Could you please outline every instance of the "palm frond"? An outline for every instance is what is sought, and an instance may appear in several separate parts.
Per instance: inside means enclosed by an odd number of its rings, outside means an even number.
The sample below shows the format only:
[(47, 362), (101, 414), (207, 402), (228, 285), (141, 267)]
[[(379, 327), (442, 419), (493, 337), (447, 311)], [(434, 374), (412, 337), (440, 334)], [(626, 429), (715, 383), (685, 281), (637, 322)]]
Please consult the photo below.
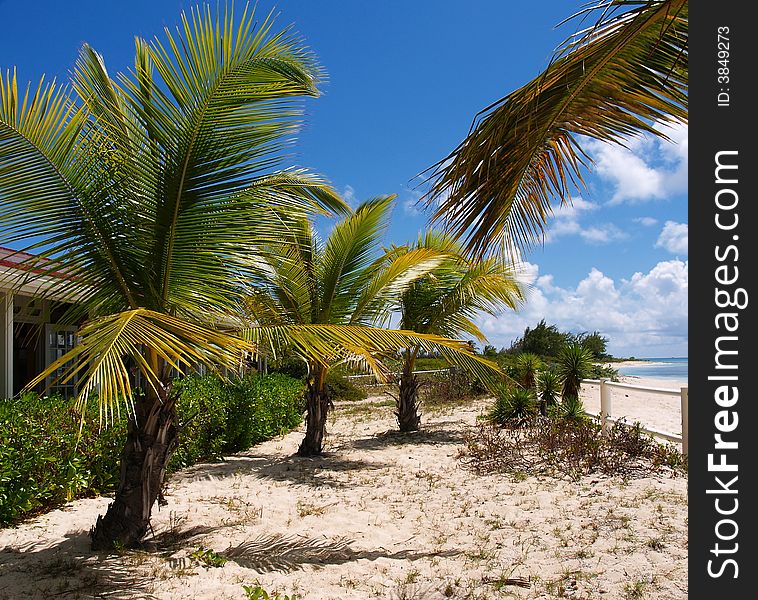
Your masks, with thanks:
[(54, 362), (26, 386), (30, 390), (52, 376), (54, 383), (66, 383), (78, 378), (79, 393), (78, 398), (80, 405), (85, 404), (93, 393), (97, 395), (104, 414), (113, 414), (122, 402), (131, 403), (133, 390), (129, 370), (130, 363), (136, 366), (159, 399), (165, 396), (164, 382), (167, 374), (156, 369), (149, 359), (150, 353), (160, 359), (167, 369), (172, 369), (177, 376), (196, 369), (201, 365), (218, 372), (223, 368), (237, 370), (246, 353), (255, 353), (256, 346), (236, 336), (168, 315), (144, 309), (135, 309), (93, 320), (84, 325), (78, 333), (81, 342), (72, 350)]
[(583, 185), (581, 170), (592, 161), (581, 148), (578, 137), (585, 136), (608, 142), (620, 143), (631, 134), (643, 132), (666, 137), (654, 124), (661, 122), (687, 122), (687, 46), (688, 0), (602, 0), (590, 10), (580, 14), (601, 14), (598, 22), (561, 46), (547, 69), (535, 79), (481, 112), (467, 138), (447, 157), (428, 171), (432, 185), (426, 204), (438, 204), (432, 219), (444, 222), (447, 228), (466, 240), (466, 250), (480, 256), (494, 244), (503, 244), (510, 253), (527, 248), (542, 238), (551, 210), (551, 198), (569, 202), (571, 188)]
[(411, 331), (375, 328), (357, 325), (311, 325), (274, 326), (250, 328), (241, 333), (244, 338), (257, 346), (268, 349), (274, 355), (283, 348), (289, 348), (313, 363), (329, 366), (339, 362), (357, 357), (364, 359), (381, 381), (387, 376), (376, 356), (396, 355), (409, 347), (419, 347), (426, 351), (437, 353), (451, 364), (461, 367), (486, 382), (495, 382), (505, 377), (498, 365), (474, 354), (466, 341), (449, 339), (436, 335), (415, 333)]

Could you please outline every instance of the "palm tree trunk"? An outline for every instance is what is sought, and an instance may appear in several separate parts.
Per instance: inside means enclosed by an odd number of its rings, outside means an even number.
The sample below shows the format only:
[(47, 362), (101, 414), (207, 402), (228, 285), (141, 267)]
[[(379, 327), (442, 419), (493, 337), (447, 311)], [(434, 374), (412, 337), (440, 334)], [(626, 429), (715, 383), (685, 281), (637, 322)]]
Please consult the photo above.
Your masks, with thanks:
[(135, 415), (129, 419), (126, 444), (120, 456), (121, 466), (120, 482), (113, 502), (109, 505), (105, 516), (98, 516), (97, 522), (90, 532), (93, 550), (111, 550), (118, 547), (129, 548), (138, 547), (149, 529), (152, 508), (161, 491), (168, 463), (178, 444), (176, 397), (167, 393), (162, 399), (152, 392), (141, 396), (135, 404)]
[(306, 392), (306, 432), (297, 453), (301, 456), (313, 456), (322, 454), (323, 441), (326, 434), (326, 425), (329, 408), (331, 404), (326, 379), (327, 369), (322, 366), (312, 366), (310, 371), (311, 375), (308, 379), (308, 386)]
[(420, 415), (418, 411), (418, 392), (421, 385), (413, 371), (416, 357), (417, 349), (409, 349), (405, 351), (403, 371), (401, 375), (396, 415), (398, 422), (400, 431), (405, 432), (418, 431), (420, 423)]

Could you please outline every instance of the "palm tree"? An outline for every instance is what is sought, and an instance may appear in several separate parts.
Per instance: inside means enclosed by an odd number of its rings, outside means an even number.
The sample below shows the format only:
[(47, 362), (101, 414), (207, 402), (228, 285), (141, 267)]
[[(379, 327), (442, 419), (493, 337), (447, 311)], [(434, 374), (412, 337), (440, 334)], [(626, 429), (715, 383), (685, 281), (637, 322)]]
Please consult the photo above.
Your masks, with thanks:
[[(127, 439), (121, 455), (121, 478), (114, 500), (92, 530), (93, 549), (137, 546), (148, 530), (152, 507), (159, 495), (167, 463), (178, 442), (173, 377), (203, 365), (218, 373), (235, 368), (261, 345), (291, 344), (307, 357), (405, 347), (410, 339), (398, 333), (382, 335), (359, 328), (348, 333), (321, 328), (277, 327), (253, 332), (246, 341), (233, 332), (246, 324), (226, 316), (237, 312), (247, 290), (240, 284), (259, 273), (259, 248), (285, 238), (295, 223), (314, 211), (348, 213), (349, 209), (326, 183), (300, 169), (277, 170), (299, 124), (302, 98), (316, 96), (321, 71), (308, 49), (289, 30), (274, 32), (271, 17), (256, 26), (253, 12), (245, 10), (238, 20), (228, 5), (215, 20), (208, 6), (182, 15), (182, 26), (165, 32), (165, 41), (136, 39), (135, 64), (129, 72), (111, 78), (100, 55), (87, 45), (82, 47), (73, 74), (72, 91), (53, 82), (19, 89), (14, 71), (0, 78), (0, 236), (7, 244), (22, 243), (40, 255), (21, 264), (29, 281), (39, 280), (39, 296), (47, 294), (46, 276), (63, 272), (69, 281), (55, 288), (73, 303), (65, 318), (72, 322), (86, 321), (79, 331), (82, 342), (44, 371), (30, 387), (52, 376), (64, 383), (78, 378), (80, 406), (96, 395), (106, 422), (124, 403), (130, 415)], [(466, 352), (464, 344), (428, 338), (423, 343), (451, 354)], [(128, 366), (136, 365), (142, 375), (142, 392), (132, 388)]]
[[(88, 320), (80, 331), (82, 343), (44, 372), (31, 386), (62, 367), (64, 381), (78, 377), (80, 405), (96, 394), (107, 419), (124, 401), (130, 412), (128, 435), (121, 457), (121, 480), (114, 500), (91, 533), (94, 549), (137, 545), (147, 531), (152, 506), (159, 494), (168, 461), (177, 444), (176, 397), (170, 384), (174, 376), (202, 363), (215, 370), (238, 365), (242, 353), (256, 351), (254, 345), (215, 327), (240, 299), (239, 277), (249, 269), (250, 255), (261, 242), (279, 237), (290, 216), (319, 210), (349, 210), (322, 180), (301, 170), (274, 170), (297, 128), (302, 97), (316, 96), (320, 70), (309, 51), (288, 31), (274, 33), (270, 17), (256, 27), (253, 12), (244, 11), (237, 25), (231, 7), (215, 22), (208, 7), (182, 15), (182, 27), (165, 33), (165, 42), (136, 39), (135, 64), (128, 73), (109, 77), (103, 58), (87, 45), (82, 46), (72, 77), (73, 92), (52, 82), (18, 91), (15, 70), (0, 81), (0, 232), (9, 243), (33, 240), (27, 249), (40, 251), (40, 259), (30, 259), (24, 266), (31, 277), (62, 271), (71, 276), (66, 298), (75, 302), (66, 316), (70, 321)], [(134, 394), (128, 373), (129, 362), (139, 366), (145, 391)]]
[[(399, 308), (401, 316), (400, 325), (401, 329), (455, 338), (470, 335), (485, 343), (487, 339), (473, 320), (480, 313), (497, 314), (506, 308), (515, 310), (524, 299), (524, 290), (511, 268), (498, 259), (490, 258), (474, 261), (460, 257), (461, 247), (450, 238), (431, 230), (420, 236), (415, 246), (406, 250), (410, 253), (422, 250), (430, 250), (446, 253), (449, 257), (426, 276), (413, 282), (400, 297)], [(400, 431), (418, 431), (420, 420), (418, 397), (420, 383), (414, 373), (415, 362), (421, 347), (416, 345), (405, 349), (397, 403), (397, 417)]]
[(631, 134), (643, 132), (666, 138), (656, 123), (687, 122), (688, 53), (688, 0), (598, 0), (596, 5), (582, 10), (578, 16), (599, 15), (597, 22), (564, 42), (545, 71), (533, 80), (489, 106), (478, 115), (469, 134), (452, 153), (428, 171), (432, 186), (426, 203), (436, 207), (432, 220), (441, 220), (458, 235), (466, 238), (466, 249), (481, 256), (494, 242), (504, 244), (509, 250), (524, 249), (543, 236), (553, 195), (563, 203), (570, 200), (570, 187), (582, 184), (581, 169), (592, 161), (581, 148), (581, 136), (619, 144)]
[[(374, 329), (369, 326), (388, 323), (392, 298), (398, 295), (414, 280), (440, 264), (447, 255), (435, 248), (414, 248), (396, 247), (382, 251), (379, 243), (388, 223), (394, 197), (382, 197), (365, 202), (335, 226), (325, 241), (321, 240), (309, 219), (301, 219), (292, 228), (290, 236), (261, 248), (260, 274), (252, 279), (246, 309), (248, 317), (267, 331), (272, 326), (311, 327), (328, 325), (349, 336), (353, 330), (361, 330), (372, 336), (394, 336), (395, 342), (382, 342), (385, 348), (398, 348), (397, 342), (404, 342), (400, 347), (414, 344), (429, 350), (438, 347), (431, 343), (433, 336), (414, 336), (409, 332)], [(306, 357), (308, 368), (306, 400), (306, 432), (298, 451), (299, 455), (310, 456), (322, 453), (330, 401), (327, 374), (333, 366), (346, 361), (357, 362), (381, 372), (383, 367), (378, 357), (365, 349), (381, 347), (379, 343), (363, 347), (346, 340), (340, 351), (326, 350)], [(451, 356), (449, 349), (441, 348), (455, 363), (480, 369), (484, 362), (469, 355)]]

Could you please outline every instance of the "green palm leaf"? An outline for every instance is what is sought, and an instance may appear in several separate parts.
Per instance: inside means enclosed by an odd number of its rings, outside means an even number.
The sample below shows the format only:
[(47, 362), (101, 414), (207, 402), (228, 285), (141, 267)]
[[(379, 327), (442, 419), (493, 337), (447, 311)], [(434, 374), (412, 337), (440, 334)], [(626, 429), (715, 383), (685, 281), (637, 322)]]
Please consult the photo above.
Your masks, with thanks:
[(665, 137), (654, 123), (687, 122), (687, 42), (688, 4), (686, 0), (603, 0), (580, 15), (600, 13), (598, 22), (561, 46), (552, 62), (540, 76), (482, 111), (468, 136), (450, 155), (431, 169), (432, 188), (427, 198), (428, 204), (438, 203), (432, 219), (444, 221), (450, 230), (465, 238), (467, 250), (482, 256), (493, 243), (504, 244), (509, 251), (527, 247), (542, 237), (551, 211), (551, 197), (568, 202), (571, 187), (582, 184), (581, 168), (591, 162), (579, 143), (580, 135), (618, 144), (631, 134), (644, 132)]

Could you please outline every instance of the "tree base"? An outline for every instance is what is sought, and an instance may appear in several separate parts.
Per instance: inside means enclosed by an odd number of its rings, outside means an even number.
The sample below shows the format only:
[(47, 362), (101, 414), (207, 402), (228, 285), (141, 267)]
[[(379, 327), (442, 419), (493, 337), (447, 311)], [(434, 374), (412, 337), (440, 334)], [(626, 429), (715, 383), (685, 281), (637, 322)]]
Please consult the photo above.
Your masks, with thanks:
[(160, 495), (168, 462), (178, 444), (178, 430), (176, 424), (176, 398), (168, 398), (162, 402), (156, 399), (151, 406), (146, 401), (136, 403), (136, 417), (129, 420), (126, 444), (121, 454), (121, 471), (120, 482), (113, 501), (108, 508), (104, 517), (99, 515), (96, 523), (90, 532), (92, 551), (108, 551), (121, 548), (139, 548), (149, 529), (152, 507)]
[(419, 430), (421, 418), (419, 411), (418, 394), (421, 384), (415, 375), (411, 375), (403, 374), (400, 381), (400, 385), (396, 415), (398, 422), (400, 432), (411, 432)]

